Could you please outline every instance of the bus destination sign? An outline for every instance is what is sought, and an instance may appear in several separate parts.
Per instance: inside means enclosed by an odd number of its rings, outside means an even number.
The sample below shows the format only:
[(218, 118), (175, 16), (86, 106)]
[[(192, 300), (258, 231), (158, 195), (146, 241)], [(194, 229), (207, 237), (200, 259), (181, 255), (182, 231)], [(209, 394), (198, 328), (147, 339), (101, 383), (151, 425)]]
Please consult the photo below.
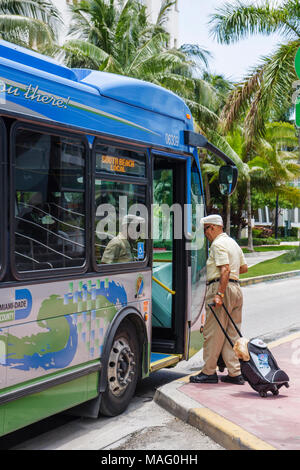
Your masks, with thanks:
[(118, 148), (118, 147), (102, 145), (96, 145), (96, 170), (108, 173), (112, 173), (122, 175), (145, 177), (146, 173), (146, 156), (144, 152), (131, 149)]
[(135, 161), (130, 159), (122, 158), (115, 157), (106, 155), (102, 155), (102, 165), (107, 165), (107, 170), (113, 172), (120, 172), (125, 173), (130, 172), (130, 169), (135, 167)]

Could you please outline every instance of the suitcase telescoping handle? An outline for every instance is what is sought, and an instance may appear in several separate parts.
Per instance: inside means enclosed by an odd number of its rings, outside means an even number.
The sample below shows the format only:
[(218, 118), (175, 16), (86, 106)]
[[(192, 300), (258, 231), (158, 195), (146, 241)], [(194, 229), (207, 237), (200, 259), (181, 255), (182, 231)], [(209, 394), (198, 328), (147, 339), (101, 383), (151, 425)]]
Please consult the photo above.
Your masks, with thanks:
[[(216, 305), (215, 303), (210, 303), (212, 304), (208, 304), (208, 306), (213, 314), (223, 332), (225, 336), (233, 348), (234, 344), (229, 337), (227, 333), (221, 323), (219, 319), (214, 311), (213, 307), (217, 306)], [(232, 318), (230, 314), (224, 304), (222, 304), (226, 313), (240, 337), (242, 337), (242, 335), (240, 331), (235, 323)]]

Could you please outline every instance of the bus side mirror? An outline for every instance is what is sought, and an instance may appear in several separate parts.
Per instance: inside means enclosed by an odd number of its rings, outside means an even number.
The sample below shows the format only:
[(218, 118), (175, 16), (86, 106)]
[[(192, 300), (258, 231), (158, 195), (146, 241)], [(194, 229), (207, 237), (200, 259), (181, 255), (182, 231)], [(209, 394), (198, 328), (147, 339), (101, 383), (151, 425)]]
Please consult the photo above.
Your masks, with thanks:
[(219, 174), (219, 188), (222, 195), (231, 195), (234, 191), (236, 187), (238, 175), (238, 172), (237, 167), (230, 165), (227, 165), (220, 167)]

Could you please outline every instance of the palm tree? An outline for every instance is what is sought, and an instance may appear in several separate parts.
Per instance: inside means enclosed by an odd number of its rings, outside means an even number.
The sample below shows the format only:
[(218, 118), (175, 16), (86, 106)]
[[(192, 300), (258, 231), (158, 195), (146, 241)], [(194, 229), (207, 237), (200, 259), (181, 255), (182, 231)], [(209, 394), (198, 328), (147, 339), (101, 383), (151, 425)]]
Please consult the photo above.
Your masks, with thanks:
[[(278, 213), (278, 201), (280, 197), (294, 205), (300, 204), (300, 190), (290, 185), (300, 174), (300, 165), (296, 163), (298, 157), (296, 153), (286, 149), (295, 149), (298, 144), (294, 126), (288, 123), (280, 122), (266, 124), (265, 138), (258, 139), (250, 154), (244, 138), (243, 127), (237, 126), (225, 136), (228, 143), (231, 159), (234, 152), (243, 163), (239, 167), (239, 178), (236, 193), (232, 196), (234, 203), (235, 213), (234, 213), (238, 228), (237, 238), (240, 238), (240, 234), (242, 215), (245, 208), (247, 209), (248, 227), (248, 249), (253, 251), (253, 246), (251, 220), (251, 209), (252, 205), (251, 198), (252, 194), (276, 195), (277, 205), (277, 209), (275, 213), (275, 229), (277, 225)], [(219, 167), (211, 162), (204, 164), (204, 171), (212, 176), (211, 181), (214, 181), (217, 177)]]
[[(264, 1), (260, 4), (252, 5), (244, 2), (226, 3), (211, 16), (211, 32), (220, 42), (229, 44), (249, 35), (259, 33), (268, 34), (279, 32), (282, 36), (284, 41), (271, 56), (261, 59), (261, 63), (252, 69), (242, 82), (235, 87), (229, 95), (221, 116), (221, 121), (223, 125), (223, 132), (228, 132), (239, 119), (243, 119), (243, 129), (245, 141), (246, 163), (252, 158), (254, 149), (259, 137), (263, 137), (265, 130), (265, 125), (270, 119), (275, 120), (287, 113), (293, 91), (292, 85), (296, 77), (294, 66), (294, 60), (296, 52), (300, 45), (300, 0), (287, 0), (281, 5)], [(248, 209), (248, 233), (251, 237), (251, 210)], [(250, 204), (250, 181), (247, 190), (248, 208)], [(250, 239), (247, 245), (251, 245)]]
[[(205, 71), (202, 75), (202, 79), (206, 85), (206, 89), (211, 89), (210, 94), (206, 92), (200, 99), (219, 117), (227, 100), (227, 97), (234, 85), (222, 75), (215, 75)], [(211, 142), (226, 153), (235, 163), (239, 172), (239, 179), (243, 180), (248, 178), (248, 167), (242, 162), (242, 155), (239, 148), (235, 146), (235, 142), (230, 140), (222, 134), (222, 121), (218, 117), (217, 126), (212, 125), (206, 121), (202, 124), (202, 132), (208, 137)], [(211, 208), (211, 193), (208, 178), (211, 174), (211, 183), (217, 179), (219, 170), (219, 166), (215, 159), (208, 156), (202, 152), (203, 170), (206, 193), (207, 208)], [(225, 208), (224, 212), (226, 223), (226, 233), (230, 234), (230, 228), (231, 196), (225, 196)], [(208, 96), (210, 100), (207, 102)]]
[(263, 58), (258, 66), (254, 67), (241, 83), (233, 90), (227, 105), (224, 109), (225, 127), (227, 131), (241, 115), (246, 112), (244, 125), (246, 138), (251, 141), (256, 134), (263, 135), (267, 115), (274, 120), (283, 115), (290, 106), (291, 98), (293, 91), (292, 85), (296, 78), (294, 66), (295, 55), (300, 45), (300, 0), (285, 0), (281, 5), (264, 0), (260, 5), (250, 5), (245, 2), (226, 3), (213, 14), (210, 21), (212, 34), (216, 37), (219, 42), (229, 44), (250, 35), (261, 33), (267, 35), (277, 32), (282, 36), (283, 42), (277, 48), (275, 52), (268, 57)]
[[(243, 162), (244, 152), (242, 133), (241, 129), (238, 129), (225, 137), (215, 131), (208, 130), (208, 135), (210, 136), (210, 140), (219, 148), (225, 152), (235, 163), (239, 172), (239, 176), (237, 188), (237, 195), (225, 196), (225, 207), (223, 210), (225, 222), (226, 232), (230, 236), (231, 204), (231, 199), (237, 199), (238, 203), (239, 212), (241, 213), (244, 207), (245, 198), (241, 197), (241, 190), (250, 180), (249, 170), (248, 165)], [(205, 156), (202, 160), (202, 168), (203, 170), (207, 205), (211, 210), (210, 189), (208, 183), (208, 177), (210, 177), (209, 184), (213, 183), (217, 180), (220, 166), (218, 162), (209, 156)], [(218, 191), (212, 195), (212, 199), (220, 199), (219, 191)], [(252, 249), (250, 245), (248, 249)], [(224, 202), (224, 197), (222, 202)]]
[[(65, 62), (67, 66), (89, 68), (128, 76), (148, 81), (169, 89), (184, 98), (197, 122), (206, 122), (209, 126), (217, 127), (218, 117), (207, 103), (215, 92), (212, 86), (199, 78), (199, 68), (206, 67), (209, 56), (208, 51), (196, 45), (184, 45), (179, 49), (168, 49), (168, 42), (169, 36), (163, 27), (169, 10), (175, 2), (170, 0), (163, 0), (155, 24), (150, 24), (147, 15), (146, 7), (136, 0), (91, 0), (78, 2), (72, 6), (73, 19), (71, 25), (69, 39), (63, 47), (65, 55)], [(205, 104), (202, 96), (206, 97)]]
[(168, 49), (168, 35), (165, 30), (164, 25), (168, 11), (175, 2), (170, 0), (163, 0), (155, 24), (150, 24), (146, 12), (146, 7), (136, 0), (92, 0), (80, 2), (72, 6), (73, 19), (70, 30), (69, 40), (63, 47), (65, 54), (65, 64), (71, 67), (85, 67), (128, 76), (148, 81), (164, 87), (171, 90), (182, 97), (191, 110), (198, 131), (206, 135), (212, 142), (231, 155), (240, 167), (239, 157), (229, 147), (228, 143), (216, 131), (220, 122), (218, 114), (223, 103), (225, 90), (221, 91), (221, 79), (219, 79), (219, 89), (203, 75), (210, 56), (209, 52), (197, 45), (186, 44), (177, 49)]
[[(154, 65), (148, 62), (153, 56), (161, 52), (167, 46), (168, 36), (163, 29), (163, 22), (167, 11), (174, 2), (169, 0), (164, 0), (155, 25), (149, 24), (147, 16), (146, 7), (136, 0), (92, 0), (88, 1), (82, 1), (71, 6), (73, 17), (69, 33), (70, 40), (65, 44), (64, 48), (66, 55), (67, 64), (73, 66), (78, 65), (131, 76), (138, 76), (142, 67), (145, 74), (154, 73), (150, 66)], [(171, 60), (170, 54), (162, 59)], [(176, 62), (178, 54), (171, 59)]]
[(256, 182), (258, 188), (265, 193), (270, 194), (275, 194), (276, 199), (275, 220), (275, 239), (278, 235), (278, 220), (279, 198), (282, 197), (295, 205), (300, 205), (300, 190), (290, 185), (295, 179), (300, 177), (300, 164), (297, 163), (299, 157), (295, 151), (298, 147), (298, 139), (296, 135), (294, 126), (288, 123), (280, 122), (266, 124), (266, 130), (264, 138), (260, 139), (256, 146), (256, 156), (248, 163), (254, 178), (259, 178)]
[(25, 47), (43, 52), (53, 44), (57, 37), (58, 28), (61, 23), (58, 11), (51, 0), (0, 0), (0, 37), (3, 39)]

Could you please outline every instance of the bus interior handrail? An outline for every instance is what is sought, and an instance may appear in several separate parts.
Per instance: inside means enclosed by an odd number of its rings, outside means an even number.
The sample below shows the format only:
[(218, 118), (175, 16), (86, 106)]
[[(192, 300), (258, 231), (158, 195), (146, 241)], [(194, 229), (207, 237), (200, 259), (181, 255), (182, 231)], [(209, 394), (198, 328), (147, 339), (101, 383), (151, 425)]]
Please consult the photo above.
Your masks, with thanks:
[(53, 265), (49, 262), (46, 261), (42, 262), (39, 261), (27, 255), (20, 253), (16, 251), (15, 250), (15, 255), (17, 255), (34, 262), (34, 263), (39, 264), (46, 264), (50, 266), (50, 268), (52, 268), (53, 270)]
[[(31, 208), (37, 210), (37, 209), (41, 212), (46, 216), (49, 216), (54, 220), (62, 224), (70, 227), (76, 229), (84, 231), (84, 228), (74, 225), (73, 225), (58, 218), (49, 212), (45, 211), (45, 210), (33, 205), (26, 203), (18, 202), (20, 203), (17, 204), (22, 205), (26, 208)], [(69, 211), (69, 210), (56, 205), (57, 204), (52, 204), (59, 208), (63, 210), (68, 211), (68, 213), (70, 213), (84, 217), (84, 215), (77, 213)], [(20, 218), (29, 222), (27, 219), (23, 219), (23, 217), (19, 216), (15, 216)]]
[(152, 280), (156, 282), (158, 284), (163, 288), (173, 295), (177, 294), (176, 293), (176, 291), (174, 291), (169, 288), (164, 284), (156, 278), (153, 276), (152, 275)]
[(23, 234), (16, 232), (14, 233), (19, 236), (29, 240), (34, 243), (36, 243), (41, 246), (57, 254), (70, 260), (73, 260), (73, 258), (60, 252), (45, 244), (33, 238)]
[(45, 227), (34, 222), (23, 218), (19, 216), (15, 216), (16, 219), (32, 225), (42, 230), (48, 234), (50, 234), (54, 236), (55, 237), (59, 238), (72, 245), (76, 245), (82, 248), (84, 248), (84, 245), (80, 243), (65, 237), (48, 229)]

